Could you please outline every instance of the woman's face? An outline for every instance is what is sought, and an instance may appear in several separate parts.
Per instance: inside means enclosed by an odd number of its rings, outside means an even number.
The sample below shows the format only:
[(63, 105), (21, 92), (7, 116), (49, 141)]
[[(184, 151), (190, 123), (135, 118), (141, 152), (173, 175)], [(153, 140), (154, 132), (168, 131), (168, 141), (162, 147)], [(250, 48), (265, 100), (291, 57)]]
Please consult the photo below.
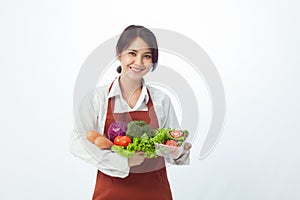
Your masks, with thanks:
[(143, 76), (149, 72), (152, 67), (152, 56), (151, 51), (148, 46), (144, 41), (144, 40), (139, 37), (137, 37), (128, 47), (128, 48), (124, 50), (121, 54), (118, 54), (118, 59), (121, 63), (122, 70), (121, 75), (122, 76), (126, 76), (131, 79), (138, 80), (142, 79)]

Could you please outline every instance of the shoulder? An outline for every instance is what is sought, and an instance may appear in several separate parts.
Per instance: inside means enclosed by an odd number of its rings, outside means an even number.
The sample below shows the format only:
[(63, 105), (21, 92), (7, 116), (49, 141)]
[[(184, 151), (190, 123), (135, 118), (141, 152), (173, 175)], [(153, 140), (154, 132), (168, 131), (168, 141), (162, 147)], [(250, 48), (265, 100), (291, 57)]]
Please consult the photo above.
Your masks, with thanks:
[(109, 87), (111, 85), (103, 85), (105, 86), (100, 86), (93, 89), (88, 92), (84, 99), (89, 102), (95, 105), (97, 105), (101, 102), (105, 101), (107, 99)]
[(106, 85), (100, 86), (95, 88), (94, 93), (95, 96), (98, 97), (106, 97), (108, 96), (110, 84), (108, 84)]

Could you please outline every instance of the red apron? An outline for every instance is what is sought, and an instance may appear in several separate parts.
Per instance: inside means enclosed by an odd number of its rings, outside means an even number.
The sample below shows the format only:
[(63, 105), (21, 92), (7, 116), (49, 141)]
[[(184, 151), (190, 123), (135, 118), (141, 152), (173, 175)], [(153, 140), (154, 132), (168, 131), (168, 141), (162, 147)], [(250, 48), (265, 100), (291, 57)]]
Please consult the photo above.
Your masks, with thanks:
[[(93, 200), (164, 200), (172, 200), (172, 196), (165, 165), (163, 157), (156, 157), (158, 158), (146, 159), (141, 165), (130, 168), (130, 172), (128, 176), (124, 178), (111, 177), (98, 170), (95, 188), (93, 196)], [(108, 101), (108, 106), (104, 132), (106, 135), (109, 125), (115, 121), (120, 120), (127, 123), (133, 120), (142, 120), (149, 124), (153, 130), (159, 127), (157, 118), (153, 106), (152, 100), (148, 91), (149, 100), (147, 104), (148, 111), (137, 111), (122, 113), (113, 113), (114, 103), (114, 98), (110, 98)]]

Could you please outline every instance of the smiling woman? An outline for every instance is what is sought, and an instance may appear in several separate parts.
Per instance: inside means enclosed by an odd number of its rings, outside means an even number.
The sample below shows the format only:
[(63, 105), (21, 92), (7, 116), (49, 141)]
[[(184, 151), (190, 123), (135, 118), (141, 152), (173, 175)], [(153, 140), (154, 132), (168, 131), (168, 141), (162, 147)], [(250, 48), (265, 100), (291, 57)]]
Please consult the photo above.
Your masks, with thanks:
[[(124, 30), (119, 39), (117, 43), (116, 51), (117, 55), (123, 53), (127, 48), (128, 52), (127, 53), (131, 54), (136, 57), (136, 50), (141, 50), (142, 47), (147, 48), (145, 49), (150, 51), (146, 54), (146, 56), (150, 56), (153, 65), (152, 67), (153, 67), (152, 71), (156, 68), (158, 59), (158, 47), (157, 43), (156, 38), (152, 32), (148, 29), (142, 26), (130, 25)], [(136, 46), (133, 44), (132, 44), (135, 39), (136, 41), (139, 37), (139, 42), (142, 42), (141, 46)], [(120, 74), (122, 68), (120, 65), (117, 70)], [(133, 45), (132, 47), (129, 47), (129, 45)], [(132, 50), (132, 54), (131, 52), (130, 50)], [(138, 45), (139, 43), (135, 44)]]
[[(114, 124), (128, 124), (133, 121), (143, 121), (153, 130), (159, 128), (169, 128), (180, 129), (180, 127), (172, 104), (169, 98), (164, 92), (146, 84), (143, 78), (152, 68), (152, 71), (156, 68), (158, 59), (158, 49), (156, 39), (153, 33), (147, 28), (140, 26), (131, 25), (124, 30), (119, 39), (116, 48), (116, 56), (121, 65), (117, 70), (120, 74), (112, 83), (96, 88), (94, 92), (86, 98), (79, 110), (80, 119), (77, 128), (74, 132), (71, 147), (72, 153), (98, 168), (96, 183), (92, 200), (120, 199), (119, 200), (131, 199), (156, 200), (172, 200), (172, 194), (167, 175), (164, 157), (158, 156), (154, 158), (145, 159), (144, 152), (136, 152), (132, 157), (128, 158), (123, 157), (109, 150), (103, 150), (96, 148), (94, 144), (90, 142), (86, 142), (86, 133), (92, 130), (96, 130), (112, 141), (120, 139), (116, 138), (107, 137)], [(174, 164), (188, 164), (189, 160), (189, 151), (188, 150), (182, 154), (181, 159), (170, 161)], [(130, 138), (125, 142), (130, 143)]]
[[(137, 37), (129, 46), (127, 50), (123, 51), (122, 53), (118, 53), (118, 59), (121, 63), (122, 66), (124, 66), (125, 70), (128, 71), (128, 67), (135, 72), (143, 72), (143, 74), (145, 74), (149, 71), (152, 66), (152, 56), (151, 51), (148, 47), (147, 43), (143, 42), (145, 41), (139, 37)], [(123, 68), (122, 73), (124, 73), (124, 69)]]
[(158, 48), (156, 39), (153, 33), (148, 29), (144, 27), (140, 26), (131, 25), (126, 28), (121, 35), (119, 39), (117, 44), (116, 51), (117, 57), (121, 64), (117, 70), (120, 74), (120, 85), (122, 92), (122, 96), (132, 109), (137, 102), (142, 90), (141, 84), (141, 80), (150, 70), (152, 67), (152, 71), (156, 68), (158, 57)]
[[(123, 50), (123, 52), (117, 54), (118, 59), (121, 63), (121, 69), (120, 84), (123, 96), (123, 97), (127, 102), (132, 109), (137, 101), (141, 93), (142, 88), (138, 86), (143, 76), (149, 72), (153, 65), (152, 60), (151, 51), (145, 41), (139, 37), (138, 37), (132, 41), (127, 49)], [(132, 86), (129, 88), (125, 88), (128, 84)]]

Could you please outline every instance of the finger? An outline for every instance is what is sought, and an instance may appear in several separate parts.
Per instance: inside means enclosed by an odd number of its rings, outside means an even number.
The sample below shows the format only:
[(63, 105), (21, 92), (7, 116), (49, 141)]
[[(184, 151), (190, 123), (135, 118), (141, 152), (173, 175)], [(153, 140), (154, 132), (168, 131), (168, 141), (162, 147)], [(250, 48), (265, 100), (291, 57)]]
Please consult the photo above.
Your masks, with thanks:
[(185, 143), (184, 149), (180, 156), (177, 158), (177, 160), (182, 158), (186, 153), (189, 153), (189, 149), (190, 150), (192, 145), (189, 143)]
[(191, 143), (185, 143), (184, 150), (188, 150), (191, 149), (192, 145)]
[(181, 157), (188, 152), (189, 152), (189, 148), (187, 151), (186, 149), (182, 152)]

